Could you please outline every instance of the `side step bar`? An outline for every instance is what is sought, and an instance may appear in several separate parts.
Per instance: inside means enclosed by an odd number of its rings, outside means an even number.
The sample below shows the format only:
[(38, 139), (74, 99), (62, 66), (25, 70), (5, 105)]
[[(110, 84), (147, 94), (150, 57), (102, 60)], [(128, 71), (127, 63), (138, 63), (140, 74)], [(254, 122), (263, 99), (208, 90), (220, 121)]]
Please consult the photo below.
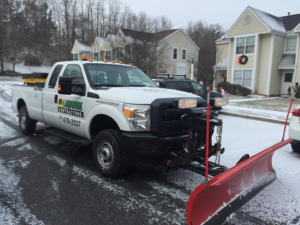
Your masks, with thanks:
[(57, 128), (51, 127), (47, 128), (43, 131), (49, 134), (54, 135), (58, 137), (62, 138), (66, 140), (74, 143), (80, 146), (81, 147), (89, 147), (91, 146), (93, 142), (89, 140), (79, 136), (62, 130)]

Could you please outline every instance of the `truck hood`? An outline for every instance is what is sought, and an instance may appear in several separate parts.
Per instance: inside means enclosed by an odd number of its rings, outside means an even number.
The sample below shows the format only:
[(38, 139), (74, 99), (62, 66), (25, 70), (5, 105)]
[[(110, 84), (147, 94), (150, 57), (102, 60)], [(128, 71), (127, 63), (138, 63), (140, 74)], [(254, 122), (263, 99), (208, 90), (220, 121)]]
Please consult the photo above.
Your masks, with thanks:
[(151, 104), (154, 100), (158, 99), (167, 98), (193, 98), (197, 99), (202, 98), (196, 95), (180, 91), (175, 90), (158, 88), (138, 87), (111, 87), (113, 88), (106, 89), (100, 90), (102, 89), (90, 91), (96, 93), (100, 96), (100, 99), (118, 102), (133, 104)]

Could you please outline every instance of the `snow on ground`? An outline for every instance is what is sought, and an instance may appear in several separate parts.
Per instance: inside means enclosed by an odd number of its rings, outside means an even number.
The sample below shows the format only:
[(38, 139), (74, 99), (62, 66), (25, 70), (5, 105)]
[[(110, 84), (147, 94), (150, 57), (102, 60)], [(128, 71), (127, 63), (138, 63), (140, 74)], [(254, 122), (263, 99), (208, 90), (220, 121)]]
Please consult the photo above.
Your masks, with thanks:
[[(15, 72), (17, 72), (23, 74), (36, 72), (47, 73), (51, 70), (51, 67), (49, 66), (27, 66), (22, 63), (17, 63), (15, 66)], [(5, 70), (9, 70), (12, 71), (13, 69), (13, 68), (12, 64), (8, 63), (6, 64), (5, 65)]]
[[(260, 218), (262, 224), (269, 224), (268, 221), (273, 221), (272, 224), (290, 224), (295, 219), (300, 218), (300, 194), (299, 190), (300, 180), (300, 154), (293, 153), (290, 144), (275, 152), (273, 159), (273, 166), (277, 175), (277, 179), (255, 197), (240, 210), (240, 214), (246, 214), (247, 217)], [(224, 155), (221, 156), (221, 163), (229, 167), (234, 166), (241, 156), (247, 153), (251, 156), (281, 141), (284, 126), (279, 124), (257, 121), (226, 116), (220, 116), (224, 119), (223, 138), (222, 136), (223, 145), (226, 149)], [(241, 224), (241, 221), (234, 215), (230, 224)], [(300, 224), (300, 219), (299, 221), (293, 224)], [(288, 131), (285, 137), (288, 138)], [(237, 126), (239, 131), (237, 134)]]
[[(1, 190), (5, 192), (4, 199), (1, 199), (1, 201), (14, 206), (14, 212), (12, 216), (12, 211), (6, 207), (0, 204), (0, 218), (1, 224), (19, 224), (20, 220), (24, 221), (28, 224), (37, 225), (45, 224), (37, 219), (36, 216), (31, 214), (27, 206), (23, 201), (20, 188), (18, 186), (20, 179), (14, 172), (5, 165), (4, 166), (4, 161), (0, 159), (0, 187), (1, 185), (0, 193), (2, 196)], [(17, 214), (17, 217), (13, 216)], [(7, 223), (4, 222), (7, 221)]]
[(18, 138), (20, 139), (16, 139), (12, 141), (4, 143), (2, 146), (7, 146), (14, 147), (15, 146), (24, 144), (27, 139), (25, 138)]
[[(228, 106), (224, 106), (222, 111), (220, 112), (226, 112), (240, 115), (257, 117), (262, 118), (272, 119), (280, 121), (285, 121), (287, 116), (287, 112), (280, 112), (268, 110), (259, 109), (249, 108), (236, 106), (226, 105)], [(292, 109), (288, 117), (290, 118), (292, 114)]]
[[(284, 99), (276, 97), (268, 98), (267, 97), (261, 98), (254, 97), (252, 98), (241, 98), (237, 99), (229, 100), (229, 105), (223, 107), (222, 112), (226, 112), (228, 113), (242, 115), (246, 116), (263, 118), (276, 120), (281, 121), (285, 121), (286, 119), (289, 106), (291, 99)], [(289, 119), (291, 117), (292, 111), (296, 106), (300, 105), (300, 100), (295, 98), (289, 115)]]
[[(277, 180), (267, 187), (235, 214), (231, 216), (230, 224), (293, 224), (300, 224), (300, 194), (299, 190), (300, 178), (300, 155), (292, 152), (290, 144), (275, 152), (273, 159), (273, 165), (277, 174)], [(253, 155), (274, 144), (281, 140), (283, 125), (221, 115), (224, 122), (222, 144), (226, 149), (224, 155), (221, 156), (221, 163), (229, 167), (234, 166), (241, 156), (247, 153)], [(91, 182), (96, 184), (120, 197), (118, 203), (126, 210), (146, 210), (153, 218), (146, 222), (154, 224), (160, 223), (158, 219), (160, 215), (164, 214), (164, 218), (169, 218), (169, 224), (181, 224), (185, 222), (185, 209), (178, 208), (175, 215), (170, 209), (161, 209), (159, 205), (154, 204), (151, 199), (136, 191), (128, 193), (126, 189), (106, 179), (103, 179), (96, 171), (92, 171), (83, 167), (75, 165), (71, 167), (72, 172), (75, 176), (74, 183), (78, 182), (76, 178), (83, 178)], [(20, 190), (18, 188), (19, 177), (11, 170), (16, 165), (13, 161), (4, 166), (4, 161), (0, 160), (0, 184), (11, 198), (3, 200), (11, 204), (15, 204), (18, 216), (10, 211), (2, 202), (0, 206), (0, 222), (7, 221), (7, 223), (18, 223), (20, 218), (25, 220), (30, 224), (42, 224), (30, 212), (28, 208), (23, 202)], [(157, 181), (146, 181), (146, 185), (152, 187), (153, 191), (153, 199), (158, 193), (164, 195), (168, 198), (176, 199), (180, 201), (187, 201), (188, 195), (185, 191), (191, 192), (200, 184), (204, 181), (203, 177), (195, 173), (183, 169), (179, 169), (165, 174), (166, 179), (170, 185), (162, 184)], [(9, 101), (1, 101), (0, 107), (1, 117), (18, 124), (17, 119), (11, 109)], [(0, 121), (0, 141), (9, 139), (18, 135), (14, 130), (10, 128)], [(21, 147), (17, 146), (23, 144), (23, 137), (12, 141), (5, 142), (5, 145), (12, 147), (16, 146), (19, 151), (32, 149), (30, 144), (26, 144)], [(63, 168), (68, 166), (65, 159), (52, 155), (48, 155), (47, 158), (58, 166)], [(12, 83), (0, 82), (0, 95), (2, 90), (8, 91)], [(270, 117), (270, 113), (263, 110), (251, 109), (250, 113), (262, 116), (264, 112)], [(55, 180), (51, 180), (52, 188), (59, 193), (59, 183)], [(23, 160), (18, 160), (19, 165), (24, 168), (31, 162), (27, 159)], [(43, 138), (50, 144), (57, 144), (61, 141), (51, 138)], [(273, 112), (272, 117), (281, 118), (286, 116), (279, 112)], [(224, 111), (228, 109), (235, 110), (240, 110), (241, 107), (225, 106)], [(133, 195), (129, 198), (125, 199), (128, 194)], [(256, 218), (248, 223), (249, 218)], [(250, 110), (246, 108), (245, 113)], [(4, 96), (2, 91), (1, 99)], [(285, 137), (288, 138), (288, 131)], [(259, 219), (259, 222), (252, 222)], [(214, 160), (213, 156), (210, 160)], [(9, 94), (5, 93), (10, 98)], [(169, 207), (173, 210), (172, 206)]]
[(6, 125), (2, 122), (0, 120), (0, 141), (6, 140), (17, 136), (18, 135), (16, 131)]
[(229, 103), (242, 102), (253, 101), (266, 100), (270, 99), (274, 99), (277, 97), (272, 97), (268, 98), (266, 97), (261, 98), (253, 97), (251, 98), (241, 98), (233, 99), (235, 98), (231, 99), (229, 97)]

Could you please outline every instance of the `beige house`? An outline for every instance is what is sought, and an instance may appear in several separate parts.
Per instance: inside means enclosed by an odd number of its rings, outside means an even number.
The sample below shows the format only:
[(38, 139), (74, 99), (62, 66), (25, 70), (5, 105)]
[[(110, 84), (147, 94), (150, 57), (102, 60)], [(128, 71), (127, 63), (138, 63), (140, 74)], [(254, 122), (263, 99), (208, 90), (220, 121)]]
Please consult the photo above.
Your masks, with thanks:
[(91, 45), (89, 42), (87, 42), (76, 39), (74, 43), (73, 47), (71, 51), (72, 56), (73, 54), (73, 61), (82, 60), (82, 56), (87, 56), (88, 58), (92, 58)]
[[(135, 40), (150, 43), (157, 43), (155, 46), (159, 52), (161, 45), (167, 46), (164, 57), (167, 67), (163, 68), (153, 68), (147, 71), (148, 75), (153, 75), (157, 73), (167, 73), (171, 75), (176, 74), (184, 74), (190, 77), (191, 75), (191, 63), (193, 58), (195, 63), (198, 59), (198, 54), (199, 48), (182, 29), (176, 29), (164, 31), (156, 33), (149, 33), (136, 31), (125, 29), (119, 29), (116, 35), (108, 34), (106, 38), (96, 37), (90, 48), (90, 53), (93, 57), (93, 59), (102, 61), (106, 59), (107, 61), (116, 60), (122, 60), (124, 52), (124, 46), (125, 46), (131, 43)], [(76, 40), (72, 52), (74, 60), (81, 60), (81, 57), (74, 57), (74, 53), (77, 54), (77, 48), (74, 50), (76, 44)]]
[(238, 84), (248, 87), (255, 93), (270, 96), (285, 94), (288, 92), (288, 87), (300, 82), (300, 59), (299, 55), (300, 51), (299, 44), (300, 22), (300, 14), (280, 17), (275, 16), (251, 7), (247, 7), (225, 35), (216, 41), (217, 47), (217, 63), (215, 67), (219, 72), (214, 82), (214, 87), (218, 82), (226, 80), (231, 83)]

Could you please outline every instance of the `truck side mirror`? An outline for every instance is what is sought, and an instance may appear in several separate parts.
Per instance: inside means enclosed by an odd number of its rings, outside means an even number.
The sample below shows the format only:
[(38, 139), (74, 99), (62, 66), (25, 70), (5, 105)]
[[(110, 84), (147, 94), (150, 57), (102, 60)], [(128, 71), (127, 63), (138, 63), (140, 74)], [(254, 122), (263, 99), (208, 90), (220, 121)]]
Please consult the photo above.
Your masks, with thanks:
[(64, 94), (68, 95), (72, 94), (72, 77), (59, 77), (58, 89), (58, 93), (60, 94)]

